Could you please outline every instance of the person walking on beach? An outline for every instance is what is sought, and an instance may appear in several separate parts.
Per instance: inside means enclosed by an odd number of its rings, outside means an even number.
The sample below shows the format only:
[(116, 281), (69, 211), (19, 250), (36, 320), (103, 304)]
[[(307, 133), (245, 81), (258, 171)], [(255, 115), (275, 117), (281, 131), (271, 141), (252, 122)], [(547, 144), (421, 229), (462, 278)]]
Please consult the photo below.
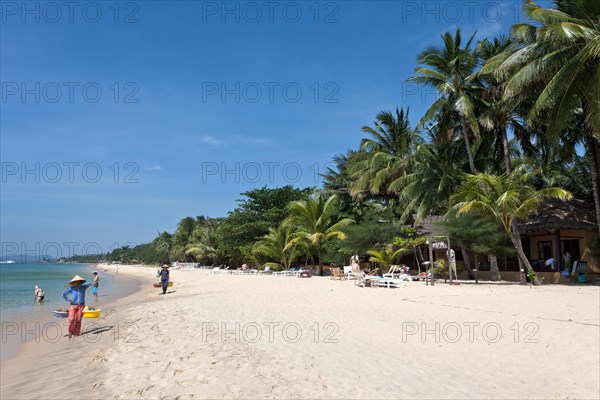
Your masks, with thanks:
[[(85, 307), (85, 292), (92, 283), (88, 282), (77, 274), (69, 283), (69, 288), (63, 292), (63, 298), (70, 303), (69, 312), (69, 339), (74, 335), (79, 337), (81, 329), (81, 323), (83, 315), (83, 310)], [(70, 293), (71, 298), (67, 297)]]
[(43, 302), (45, 296), (44, 292), (41, 288), (36, 285), (34, 291), (35, 300), (40, 303)]
[(165, 295), (168, 287), (169, 279), (169, 266), (166, 264), (164, 264), (160, 273), (162, 290), (162, 294)]
[(98, 295), (99, 280), (99, 276), (97, 271), (93, 271), (94, 278), (93, 283), (92, 294), (97, 297)]

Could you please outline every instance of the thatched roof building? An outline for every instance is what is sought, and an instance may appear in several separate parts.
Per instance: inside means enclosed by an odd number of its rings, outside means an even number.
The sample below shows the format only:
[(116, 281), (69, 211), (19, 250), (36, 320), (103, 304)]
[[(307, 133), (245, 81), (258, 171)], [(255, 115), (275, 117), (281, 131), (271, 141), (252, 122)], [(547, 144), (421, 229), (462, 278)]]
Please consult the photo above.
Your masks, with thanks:
[(419, 222), (414, 225), (418, 235), (423, 236), (429, 236), (448, 235), (436, 224), (438, 224), (444, 221), (444, 216), (438, 215), (431, 215), (424, 218)]
[(555, 232), (561, 229), (586, 230), (597, 230), (596, 224), (595, 209), (594, 204), (580, 200), (574, 199), (566, 201), (553, 198), (548, 200), (544, 206), (535, 214), (531, 216), (525, 221), (519, 223), (520, 232), (525, 234), (538, 233), (548, 233)]

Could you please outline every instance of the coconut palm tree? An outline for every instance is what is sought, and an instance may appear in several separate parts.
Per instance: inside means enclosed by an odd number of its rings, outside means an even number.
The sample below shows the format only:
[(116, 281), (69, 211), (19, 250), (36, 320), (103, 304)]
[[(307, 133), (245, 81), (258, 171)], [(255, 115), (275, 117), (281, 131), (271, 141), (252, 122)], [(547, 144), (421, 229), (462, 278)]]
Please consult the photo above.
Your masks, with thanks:
[(411, 129), (408, 115), (410, 111), (396, 108), (395, 113), (387, 111), (378, 114), (373, 127), (363, 126), (362, 131), (370, 135), (361, 140), (360, 151), (349, 159), (349, 166), (348, 171), (352, 180), (351, 195), (356, 199), (361, 199), (370, 195), (382, 197), (387, 205), (394, 203), (396, 196), (389, 190), (389, 186), (399, 178), (406, 174), (407, 159), (414, 152), (416, 145), (422, 142), (418, 133)]
[[(513, 226), (516, 218), (524, 220), (541, 206), (546, 198), (553, 197), (564, 199), (568, 199), (572, 197), (570, 193), (562, 189), (553, 187), (537, 190), (529, 185), (527, 181), (514, 174), (508, 176), (504, 174), (499, 176), (484, 174), (473, 175), (467, 174), (462, 185), (458, 189), (451, 199), (455, 204), (450, 211), (458, 214), (473, 213), (498, 222), (502, 227), (513, 244), (517, 253), (518, 258), (529, 273), (534, 274), (533, 270), (522, 248), (521, 244), (513, 233)], [(541, 281), (536, 277), (533, 284), (539, 285)]]
[(283, 269), (289, 269), (294, 258), (298, 255), (297, 246), (293, 240), (294, 236), (294, 226), (284, 220), (277, 228), (269, 228), (269, 232), (259, 240), (253, 249), (253, 253), (256, 254), (256, 258), (260, 258), (260, 256), (264, 256), (275, 262), (268, 262), (264, 264), (278, 270)]
[(213, 247), (202, 243), (196, 242), (198, 243), (191, 243), (185, 246), (185, 254), (194, 256), (196, 260), (207, 258), (213, 262), (213, 266), (217, 266), (217, 250)]
[(467, 161), (462, 150), (462, 144), (455, 139), (449, 142), (435, 139), (436, 134), (430, 134), (430, 142), (421, 144), (411, 158), (409, 172), (390, 185), (390, 189), (398, 194), (400, 202), (404, 207), (401, 219), (404, 219), (415, 212), (417, 222), (430, 215), (445, 212), (449, 206), (449, 200), (455, 188), (460, 184)]
[(332, 222), (332, 217), (334, 209), (335, 195), (326, 198), (322, 192), (316, 192), (305, 200), (294, 201), (289, 204), (290, 216), (290, 222), (298, 227), (298, 231), (294, 240), (296, 242), (305, 242), (314, 245), (318, 253), (319, 265), (319, 275), (323, 276), (323, 243), (329, 239), (335, 237), (341, 240), (345, 239), (345, 235), (340, 228), (353, 222), (351, 219), (343, 219), (337, 222)]
[(189, 238), (189, 242), (185, 247), (185, 254), (194, 256), (196, 260), (207, 258), (211, 260), (216, 267), (218, 255), (216, 247), (217, 245), (214, 236), (216, 229), (215, 220), (209, 218), (205, 219), (203, 218), (196, 221), (195, 226)]
[(396, 258), (402, 255), (407, 254), (411, 251), (405, 248), (394, 250), (392, 244), (387, 244), (384, 249), (378, 249), (368, 250), (367, 252), (370, 256), (369, 261), (381, 265), (382, 270), (387, 270), (393, 263)]
[(477, 73), (485, 87), (482, 93), (482, 99), (484, 106), (479, 120), (483, 128), (497, 139), (496, 146), (501, 148), (504, 160), (505, 174), (510, 175), (512, 171), (512, 153), (507, 130), (511, 129), (515, 137), (521, 142), (529, 140), (528, 133), (523, 124), (522, 119), (515, 104), (503, 98), (506, 84), (506, 80), (501, 80), (495, 73), (499, 61), (514, 51), (516, 45), (508, 37), (502, 36), (491, 40), (487, 38), (478, 43), (475, 51), (484, 64)]
[(592, 0), (555, 1), (556, 9), (546, 9), (529, 0), (523, 5), (527, 16), (537, 24), (514, 24), (512, 34), (514, 39), (520, 43), (520, 47), (501, 62), (496, 71), (500, 79), (508, 79), (504, 96), (507, 100), (517, 103), (531, 102), (527, 115), (528, 122), (541, 118), (546, 121), (549, 135), (558, 136), (566, 130), (572, 130), (578, 118), (583, 122), (583, 140), (591, 163), (592, 183), (598, 228), (600, 233), (600, 41), (600, 2)]
[(476, 109), (479, 102), (482, 86), (475, 71), (478, 63), (476, 54), (470, 49), (474, 35), (463, 45), (461, 32), (458, 28), (454, 35), (449, 32), (442, 35), (444, 45), (440, 47), (429, 47), (418, 55), (418, 63), (423, 65), (415, 69), (415, 75), (407, 80), (437, 89), (440, 96), (428, 110), (419, 123), (419, 127), (423, 127), (427, 122), (436, 120), (442, 114), (451, 115), (450, 110), (458, 117), (459, 129), (452, 129), (452, 134), (461, 134), (464, 140), (470, 169), (474, 174), (479, 172), (475, 165), (473, 150), (472, 137), (478, 136), (479, 132)]

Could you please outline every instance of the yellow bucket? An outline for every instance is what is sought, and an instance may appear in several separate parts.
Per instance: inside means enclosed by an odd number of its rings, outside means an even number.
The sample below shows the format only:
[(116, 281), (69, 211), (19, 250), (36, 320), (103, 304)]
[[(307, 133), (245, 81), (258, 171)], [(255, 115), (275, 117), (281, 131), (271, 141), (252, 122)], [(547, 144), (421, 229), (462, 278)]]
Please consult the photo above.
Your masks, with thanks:
[(83, 317), (86, 318), (99, 318), (100, 316), (101, 310), (99, 309), (95, 309), (91, 310), (86, 306), (83, 311)]

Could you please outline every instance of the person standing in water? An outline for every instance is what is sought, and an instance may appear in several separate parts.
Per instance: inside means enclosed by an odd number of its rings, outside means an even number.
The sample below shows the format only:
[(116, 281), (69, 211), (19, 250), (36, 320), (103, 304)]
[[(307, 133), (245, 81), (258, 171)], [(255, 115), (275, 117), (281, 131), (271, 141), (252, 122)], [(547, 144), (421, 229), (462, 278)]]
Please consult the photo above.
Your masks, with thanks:
[(41, 288), (36, 285), (34, 291), (35, 300), (40, 303), (43, 302), (45, 296), (44, 292)]
[(98, 295), (99, 280), (99, 276), (97, 271), (95, 271), (93, 272), (94, 278), (93, 283), (92, 294), (97, 297)]

